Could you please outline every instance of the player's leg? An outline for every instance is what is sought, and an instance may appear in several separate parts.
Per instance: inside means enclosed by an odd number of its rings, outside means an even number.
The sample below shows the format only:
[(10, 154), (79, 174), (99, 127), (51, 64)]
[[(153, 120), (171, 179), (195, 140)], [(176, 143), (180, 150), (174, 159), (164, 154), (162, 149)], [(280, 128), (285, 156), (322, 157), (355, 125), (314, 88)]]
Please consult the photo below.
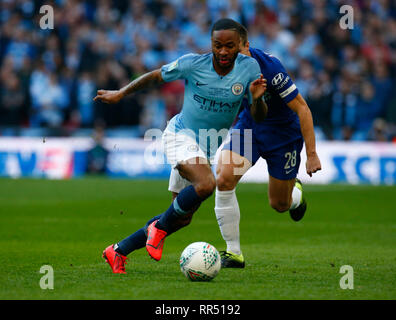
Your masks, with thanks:
[[(199, 209), (200, 204), (191, 210), (191, 212), (186, 214), (182, 216), (177, 220), (175, 222), (174, 226), (172, 227), (173, 231), (174, 232), (190, 224), (193, 216), (193, 213)], [(177, 192), (172, 192), (172, 201), (177, 197), (179, 193)], [(168, 236), (170, 235), (169, 233)]]
[(201, 202), (211, 195), (215, 186), (215, 180), (209, 162), (206, 157), (206, 153), (202, 151), (195, 138), (191, 137), (188, 132), (181, 131), (177, 132), (166, 129), (162, 138), (167, 158), (173, 167), (170, 178), (169, 189), (174, 195), (174, 199), (167, 211), (163, 213), (158, 221), (158, 228), (168, 233), (188, 224), (191, 220), (191, 214), (197, 210)]
[(220, 252), (222, 257), (222, 267), (244, 267), (244, 260), (240, 245), (240, 234), (239, 229), (240, 215), (240, 211), (235, 189), (237, 184), (243, 175), (251, 166), (250, 161), (244, 157), (227, 149), (223, 149), (220, 155), (219, 161), (216, 170), (216, 183), (215, 212), (216, 216), (222, 236), (226, 243), (227, 247), (226, 251)]
[[(179, 195), (180, 191), (187, 187), (191, 185), (191, 182), (181, 176), (178, 170), (176, 169), (172, 169), (169, 181), (169, 186), (168, 190), (172, 193), (172, 202)], [(191, 223), (192, 217), (194, 212), (198, 210), (200, 203), (196, 207), (192, 208), (192, 210), (188, 213), (179, 217), (179, 218), (175, 220), (170, 231), (168, 233), (168, 237), (172, 233), (186, 226)], [(150, 224), (156, 220), (159, 220), (162, 214), (153, 218), (148, 221), (145, 227), (146, 233), (147, 235), (147, 228)]]
[[(147, 229), (150, 224), (155, 221), (161, 218), (162, 214), (154, 217), (149, 220), (144, 227), (143, 227), (124, 239), (114, 245), (114, 250), (123, 256), (126, 256), (138, 249), (140, 249), (146, 246), (147, 238)], [(175, 232), (181, 228), (187, 226), (191, 221), (193, 213), (188, 213), (175, 222), (171, 230), (168, 234), (168, 236), (174, 232)], [(172, 201), (177, 197), (178, 193), (172, 191)]]
[(117, 243), (113, 245), (108, 246), (103, 252), (103, 257), (113, 270), (113, 273), (125, 273), (125, 267), (127, 256), (134, 251), (142, 248), (146, 246), (147, 238), (147, 228), (150, 223), (159, 219), (162, 216), (160, 215), (154, 217), (147, 222), (145, 226), (139, 229), (127, 237)]
[(253, 138), (253, 132), (249, 123), (246, 119), (240, 119), (235, 127), (231, 132), (229, 141), (224, 145), (217, 168), (217, 185), (216, 192), (215, 211), (221, 233), (227, 245), (227, 250), (222, 252), (222, 267), (244, 267), (244, 260), (240, 244), (240, 234), (239, 230), (240, 212), (235, 190), (236, 185), (249, 168), (258, 160), (259, 156), (256, 143)]
[[(163, 240), (166, 236), (189, 224), (191, 220), (193, 211), (196, 211), (208, 190), (212, 193), (215, 186), (215, 180), (212, 172), (204, 154), (197, 144), (195, 140), (183, 135), (178, 135), (166, 129), (163, 136), (165, 148), (169, 162), (176, 165), (181, 163), (178, 169), (184, 172), (184, 176), (192, 181), (191, 182), (181, 177), (178, 170), (172, 169), (171, 179), (175, 172), (182, 182), (177, 190), (170, 190), (174, 192), (174, 200), (169, 209), (162, 214), (156, 216), (149, 220), (146, 225), (118, 243), (107, 247), (103, 253), (103, 256), (110, 265), (114, 273), (125, 273), (125, 269), (124, 264), (126, 260), (126, 256), (135, 250), (145, 247), (147, 248), (148, 236), (148, 229), (156, 231), (158, 230), (157, 234), (162, 234), (161, 247), (153, 249), (159, 249), (162, 253)], [(181, 208), (185, 207), (183, 214), (179, 218), (172, 221), (167, 220), (172, 217), (175, 202), (177, 202), (180, 210), (180, 201), (181, 203)], [(210, 176), (204, 184), (192, 174), (190, 174), (188, 168), (184, 168), (185, 159), (197, 159), (186, 162), (186, 167), (195, 168), (198, 176), (204, 178)], [(159, 219), (166, 225), (162, 227), (167, 229), (167, 231), (154, 228)], [(184, 200), (192, 194), (192, 199)], [(192, 184), (192, 182), (198, 190), (198, 194)], [(198, 195), (204, 195), (201, 200)], [(159, 260), (161, 255), (155, 256)], [(154, 247), (159, 245), (154, 243)]]
[(209, 164), (206, 158), (201, 158), (197, 157), (179, 163), (176, 168), (181, 178), (191, 183), (176, 194), (171, 205), (158, 221), (157, 227), (167, 232), (173, 232), (181, 225), (189, 223), (191, 214), (195, 212), (201, 203), (213, 193), (215, 186), (215, 179)]
[(295, 183), (295, 178), (288, 180), (281, 180), (274, 177), (270, 175), (269, 178), (268, 191), (268, 195), (270, 206), (276, 211), (281, 213), (289, 210), (291, 206), (292, 202), (292, 193)]
[(158, 220), (150, 224), (147, 230), (147, 237), (146, 248), (151, 257), (157, 261), (161, 259), (163, 244), (168, 233), (176, 231), (172, 228), (179, 223), (177, 221), (184, 221), (187, 225), (191, 219), (186, 218), (190, 214), (195, 212), (201, 203), (211, 195), (215, 188), (215, 179), (207, 159), (203, 157), (198, 157), (182, 161), (176, 167), (181, 177), (191, 182), (191, 184), (180, 191), (170, 206), (161, 216)]
[(197, 210), (201, 202), (211, 195), (215, 188), (215, 180), (209, 164), (205, 158), (195, 158), (180, 163), (177, 168), (181, 176), (192, 184), (182, 189), (179, 193), (173, 193), (173, 201), (170, 207), (162, 214), (154, 217), (147, 222), (146, 225), (116, 244), (108, 247), (103, 251), (103, 256), (111, 267), (114, 273), (125, 273), (126, 256), (136, 250), (145, 247), (152, 258), (158, 261), (161, 259), (163, 246), (165, 237), (188, 225), (191, 221), (193, 213)]
[(298, 221), (302, 219), (305, 213), (306, 209), (306, 201), (303, 195), (302, 183), (299, 179), (295, 178), (288, 180), (280, 180), (270, 176), (269, 179), (269, 187), (268, 189), (269, 201), (272, 208), (279, 212), (284, 212), (289, 210), (291, 218), (295, 221)]
[(302, 148), (303, 142), (302, 140), (297, 140), (283, 147), (273, 151), (264, 157), (267, 161), (269, 174), (268, 195), (270, 205), (275, 210), (279, 212), (284, 212), (289, 210), (293, 220), (298, 221), (303, 217), (306, 209), (306, 203), (303, 196), (302, 185), (299, 179), (296, 178), (301, 159), (300, 154)]

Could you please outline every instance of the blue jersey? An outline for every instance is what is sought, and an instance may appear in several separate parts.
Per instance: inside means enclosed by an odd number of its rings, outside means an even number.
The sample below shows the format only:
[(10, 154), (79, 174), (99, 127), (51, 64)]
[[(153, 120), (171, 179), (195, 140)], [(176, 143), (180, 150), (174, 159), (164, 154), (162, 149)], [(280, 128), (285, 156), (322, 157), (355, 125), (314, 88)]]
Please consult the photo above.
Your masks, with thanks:
[[(181, 131), (189, 133), (194, 136), (204, 152), (208, 151), (207, 144), (207, 140), (199, 139), (199, 136), (202, 132), (211, 130), (214, 134), (220, 133), (220, 138), (224, 138), (227, 134), (241, 106), (245, 94), (250, 94), (249, 87), (250, 83), (260, 77), (260, 67), (256, 60), (250, 57), (240, 54), (236, 58), (233, 69), (226, 76), (220, 76), (215, 70), (213, 66), (213, 53), (203, 54), (204, 55), (192, 54), (188, 54), (169, 64), (162, 66), (161, 70), (162, 76), (164, 81), (168, 82), (180, 79), (185, 79), (185, 86), (183, 106), (181, 111), (177, 116), (173, 117), (168, 125), (168, 129), (177, 132)], [(219, 147), (220, 141), (211, 146), (211, 154)]]
[[(298, 94), (298, 89), (284, 68), (279, 60), (275, 57), (258, 49), (250, 48), (250, 52), (253, 58), (256, 59), (260, 66), (261, 72), (267, 81), (267, 88), (264, 99), (268, 107), (268, 111), (267, 118), (259, 125), (274, 125), (285, 124), (299, 120), (295, 112), (290, 109), (287, 105), (287, 103), (294, 99)], [(241, 113), (240, 117), (250, 117), (249, 108), (245, 108)], [(246, 107), (248, 102), (243, 102)]]
[(238, 121), (232, 130), (229, 142), (225, 144), (224, 149), (231, 150), (245, 157), (254, 165), (260, 157), (266, 160), (268, 167), (268, 171), (271, 176), (281, 180), (289, 180), (296, 177), (300, 163), (300, 153), (303, 146), (303, 139), (297, 114), (287, 106), (287, 103), (294, 99), (298, 94), (298, 90), (288, 74), (278, 59), (258, 49), (251, 48), (250, 52), (253, 58), (257, 60), (260, 66), (262, 74), (267, 81), (267, 88), (264, 98), (268, 108), (267, 118), (262, 122), (258, 123), (253, 120), (248, 107), (244, 108), (239, 117)]

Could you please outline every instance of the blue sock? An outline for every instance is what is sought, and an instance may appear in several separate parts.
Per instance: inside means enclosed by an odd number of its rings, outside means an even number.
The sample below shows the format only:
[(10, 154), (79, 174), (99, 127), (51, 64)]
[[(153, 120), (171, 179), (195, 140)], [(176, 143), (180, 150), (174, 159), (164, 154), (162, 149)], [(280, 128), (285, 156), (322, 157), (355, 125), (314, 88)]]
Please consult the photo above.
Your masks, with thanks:
[(203, 200), (196, 192), (194, 187), (191, 185), (182, 190), (174, 200), (171, 205), (161, 216), (155, 227), (168, 232), (172, 230), (172, 226), (174, 221), (179, 217), (187, 213), (196, 206), (200, 204)]
[(193, 208), (202, 202), (203, 199), (200, 198), (192, 185), (183, 189), (171, 204), (167, 211), (160, 215), (156, 216), (149, 220), (145, 226), (121, 241), (115, 245), (115, 251), (125, 256), (138, 249), (145, 247), (147, 239), (146, 229), (153, 221), (158, 220), (156, 227), (167, 232), (169, 235), (180, 228), (174, 229), (173, 223), (180, 216), (189, 212)]
[(147, 239), (146, 233), (145, 232), (145, 228), (143, 227), (132, 234), (126, 238), (119, 242), (114, 246), (114, 250), (119, 253), (125, 256), (126, 256), (132, 252), (132, 251), (145, 247)]
[(158, 215), (150, 219), (146, 224), (144, 228), (146, 233), (146, 237), (147, 235), (147, 229), (150, 224), (156, 220), (159, 220), (161, 218), (162, 214)]
[[(138, 230), (137, 231), (126, 238), (115, 244), (114, 249), (117, 252), (125, 256), (138, 249), (145, 247), (147, 239), (147, 228), (150, 224), (156, 220), (160, 219), (162, 215), (157, 215), (149, 220), (144, 227)], [(169, 235), (174, 232), (173, 231), (172, 229), (168, 234)]]

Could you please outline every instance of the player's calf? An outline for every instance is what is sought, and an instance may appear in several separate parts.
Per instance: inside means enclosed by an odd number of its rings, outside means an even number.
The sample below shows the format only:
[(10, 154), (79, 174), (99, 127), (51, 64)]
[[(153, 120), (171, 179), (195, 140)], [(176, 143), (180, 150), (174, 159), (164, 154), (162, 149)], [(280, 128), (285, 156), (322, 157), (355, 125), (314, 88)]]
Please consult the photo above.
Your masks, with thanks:
[(278, 199), (270, 199), (270, 206), (275, 210), (280, 213), (282, 213), (288, 211), (290, 207), (290, 202)]
[(238, 181), (235, 182), (235, 178), (233, 177), (228, 177), (221, 174), (217, 176), (216, 181), (216, 185), (218, 190), (221, 191), (227, 191), (234, 190), (236, 185)]
[(205, 199), (201, 195), (210, 195), (213, 191), (214, 187), (208, 183), (200, 187), (201, 194), (198, 194), (196, 187), (191, 185), (183, 189), (176, 197), (167, 211), (162, 214), (158, 220), (151, 223), (147, 229), (147, 237), (146, 248), (150, 256), (154, 259), (158, 261), (161, 259), (164, 242), (167, 235), (189, 224), (193, 214), (200, 204)]
[(197, 182), (194, 186), (196, 192), (199, 197), (204, 200), (208, 198), (212, 195), (215, 190), (216, 186), (216, 182), (214, 176), (212, 175), (213, 176), (208, 176), (205, 180)]
[[(207, 159), (196, 157), (183, 162), (179, 163), (176, 167), (181, 177), (191, 182), (196, 194), (200, 199), (199, 203), (211, 196), (215, 189), (216, 185), (216, 181), (210, 166)], [(192, 206), (184, 210), (191, 210)], [(180, 194), (176, 197), (179, 198)]]
[[(174, 232), (182, 228), (187, 226), (191, 223), (193, 214), (193, 212), (192, 212), (185, 215), (179, 217), (174, 223), (171, 231)], [(169, 232), (168, 236), (170, 234)], [(194, 212), (196, 211), (195, 209)]]

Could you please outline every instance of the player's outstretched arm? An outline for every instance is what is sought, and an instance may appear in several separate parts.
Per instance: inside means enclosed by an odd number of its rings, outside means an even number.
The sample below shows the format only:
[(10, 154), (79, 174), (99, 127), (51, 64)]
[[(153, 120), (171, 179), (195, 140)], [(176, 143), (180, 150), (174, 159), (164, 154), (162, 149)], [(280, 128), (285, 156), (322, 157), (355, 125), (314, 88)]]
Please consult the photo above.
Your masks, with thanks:
[(267, 85), (266, 79), (264, 79), (262, 74), (259, 79), (257, 79), (251, 83), (249, 89), (252, 96), (252, 104), (250, 109), (252, 117), (256, 122), (260, 122), (264, 120), (266, 118), (268, 110), (268, 107), (262, 98), (266, 90), (267, 86)]
[(97, 91), (97, 95), (92, 99), (95, 101), (99, 100), (105, 103), (112, 104), (117, 103), (124, 97), (135, 92), (149, 87), (155, 85), (162, 83), (163, 81), (160, 68), (155, 70), (147, 73), (139, 77), (124, 87), (118, 90), (104, 90), (102, 89)]
[(301, 131), (304, 139), (306, 150), (307, 159), (306, 166), (306, 170), (308, 175), (312, 177), (312, 174), (320, 170), (321, 170), (321, 163), (319, 158), (316, 152), (316, 147), (314, 129), (312, 115), (310, 110), (306, 102), (302, 96), (299, 93), (295, 98), (288, 103), (288, 105), (292, 110), (296, 112), (298, 116), (300, 121)]

